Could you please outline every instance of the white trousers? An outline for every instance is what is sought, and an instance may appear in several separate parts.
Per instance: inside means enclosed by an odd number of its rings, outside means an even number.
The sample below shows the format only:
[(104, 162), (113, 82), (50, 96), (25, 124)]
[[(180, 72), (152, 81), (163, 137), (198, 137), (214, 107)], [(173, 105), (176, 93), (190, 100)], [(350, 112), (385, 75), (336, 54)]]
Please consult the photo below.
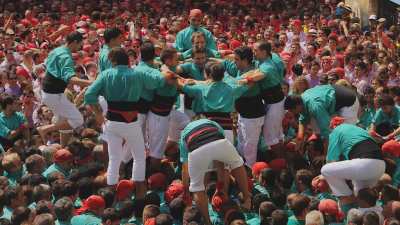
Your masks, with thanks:
[(378, 181), (385, 171), (385, 163), (383, 160), (371, 159), (354, 159), (352, 160), (348, 160), (336, 162), (329, 163), (323, 166), (321, 170), (321, 173), (324, 177), (328, 183), (334, 195), (339, 196), (349, 196), (353, 194), (353, 192), (346, 183), (346, 180), (351, 180), (353, 184), (354, 188), (354, 192), (356, 195), (360, 189), (366, 188), (373, 187)]
[(46, 93), (42, 91), (42, 100), (43, 104), (47, 105), (49, 108), (54, 114), (59, 119), (65, 119), (67, 120), (69, 125), (74, 129), (78, 128), (82, 126), (84, 121), (83, 117), (79, 111), (74, 104), (67, 99), (64, 93), (56, 94), (52, 94)]
[(148, 121), (148, 129), (149, 135), (148, 137), (150, 154), (149, 155), (154, 158), (160, 159), (163, 157), (167, 140), (170, 120), (170, 116), (162, 116), (152, 113), (154, 112), (149, 112), (147, 117)]
[(344, 107), (339, 110), (338, 114), (345, 119), (345, 123), (356, 124), (358, 120), (358, 113), (360, 106), (358, 99), (357, 97), (353, 105), (348, 107)]
[[(105, 125), (105, 132), (107, 137), (109, 160), (107, 172), (107, 185), (113, 185), (118, 183), (119, 175), (119, 170), (121, 162), (125, 156), (123, 148), (125, 148), (130, 151), (133, 158), (132, 180), (137, 181), (144, 181), (145, 179), (146, 160), (145, 157), (144, 142), (140, 125), (138, 121), (130, 123), (117, 122), (113, 121), (107, 121)], [(123, 140), (125, 140), (125, 146), (123, 147)]]
[(188, 166), (190, 181), (189, 191), (194, 192), (205, 191), (204, 178), (210, 164), (214, 161), (219, 161), (230, 167), (232, 170), (237, 168), (243, 165), (243, 161), (236, 150), (234, 146), (226, 139), (222, 139), (204, 145), (196, 149), (188, 154)]
[(238, 150), (240, 154), (244, 157), (246, 165), (251, 168), (254, 163), (256, 162), (257, 158), (257, 149), (262, 127), (264, 123), (264, 116), (256, 118), (244, 118), (239, 115), (238, 122)]
[(144, 114), (140, 113), (138, 115), (138, 120), (140, 124), (141, 132), (142, 130), (142, 135), (144, 139), (145, 147), (148, 148), (148, 113)]
[(180, 138), (181, 132), (186, 126), (189, 122), (190, 124), (190, 118), (184, 113), (180, 111), (176, 110), (172, 110), (170, 114), (168, 137), (168, 140), (178, 143)]
[(283, 99), (283, 100), (277, 103), (271, 104), (266, 105), (266, 113), (264, 122), (263, 133), (266, 145), (268, 146), (272, 146), (277, 144), (284, 139), (284, 137), (282, 123), (284, 116), (285, 111), (284, 109), (284, 105), (285, 99)]

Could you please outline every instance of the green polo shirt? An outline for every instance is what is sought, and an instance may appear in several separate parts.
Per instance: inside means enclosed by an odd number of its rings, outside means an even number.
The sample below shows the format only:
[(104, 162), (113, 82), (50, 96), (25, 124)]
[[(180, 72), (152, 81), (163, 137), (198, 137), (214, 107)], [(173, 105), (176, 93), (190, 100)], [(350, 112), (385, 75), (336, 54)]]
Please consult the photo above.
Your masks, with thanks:
[[(254, 70), (255, 68), (256, 67), (252, 66), (244, 70), (239, 70), (234, 62), (229, 60), (224, 60), (222, 63), (225, 69), (227, 74), (228, 74), (232, 77), (234, 77), (236, 81), (243, 79), (244, 79), (244, 76), (243, 75), (247, 72), (251, 70)], [(248, 91), (246, 91), (243, 95), (243, 97), (252, 97), (256, 96), (260, 94), (260, 86), (257, 82), (250, 87)]]
[(394, 126), (399, 126), (400, 124), (400, 107), (394, 105), (391, 115), (389, 115), (383, 112), (382, 109), (379, 109), (376, 113), (373, 119), (372, 123), (376, 126), (386, 122), (389, 123)]
[(199, 126), (201, 126), (205, 124), (210, 124), (218, 128), (218, 132), (225, 137), (223, 128), (220, 125), (213, 121), (206, 119), (199, 119), (201, 120), (196, 120), (192, 122), (191, 122), (183, 129), (179, 143), (180, 155), (180, 160), (182, 163), (186, 163), (188, 160), (188, 150), (186, 144), (186, 138), (190, 133), (192, 130)]
[(21, 112), (16, 112), (10, 117), (6, 117), (3, 111), (0, 114), (0, 136), (5, 137), (7, 137), (10, 133), (11, 131), (15, 130), (27, 122), (27, 121), (23, 113)]
[(101, 225), (102, 223), (102, 221), (100, 217), (98, 217), (92, 213), (88, 212), (77, 216), (72, 217), (71, 221), (71, 225)]
[(4, 206), (3, 211), (3, 213), (1, 217), (0, 218), (2, 219), (6, 219), (10, 221), (11, 220), (12, 212), (13, 214), (13, 209), (9, 208), (11, 207)]
[(45, 65), (47, 72), (51, 74), (54, 77), (62, 80), (67, 83), (68, 83), (70, 79), (74, 76), (75, 76), (75, 64), (72, 57), (72, 54), (69, 48), (63, 45), (51, 51), (48, 56), (46, 62), (45, 60)]
[[(205, 50), (207, 58), (221, 58), (221, 56), (219, 52), (213, 49), (206, 48)], [(181, 60), (184, 60), (192, 58), (192, 54), (193, 50), (191, 47), (191, 49), (187, 50), (181, 54)]]
[(329, 143), (327, 155), (326, 160), (329, 161), (339, 161), (342, 154), (346, 160), (349, 160), (349, 154), (354, 146), (362, 141), (369, 140), (373, 140), (367, 131), (355, 125), (349, 124), (342, 124), (333, 129), (329, 137)]
[[(149, 79), (163, 80), (163, 77), (160, 71), (152, 65), (146, 63), (142, 61), (134, 68), (134, 70), (143, 74), (144, 74), (149, 77)], [(142, 98), (150, 102), (153, 100), (154, 94), (154, 88), (143, 88), (141, 95), (141, 99)]]
[(177, 33), (176, 38), (174, 45), (175, 48), (180, 52), (184, 52), (192, 48), (192, 34), (195, 32), (201, 32), (205, 34), (206, 42), (206, 48), (217, 50), (216, 42), (211, 32), (204, 28), (200, 27), (198, 27), (188, 26), (188, 27), (182, 30)]
[(182, 91), (190, 96), (194, 98), (201, 103), (201, 112), (216, 112), (229, 113), (234, 111), (234, 106), (235, 100), (242, 96), (244, 92), (248, 91), (248, 87), (244, 85), (240, 85), (233, 87), (225, 82), (220, 81), (218, 82), (213, 82), (205, 84), (187, 85), (184, 86)]
[(284, 78), (284, 66), (280, 57), (273, 53), (271, 58), (269, 58), (263, 61), (256, 62), (256, 67), (258, 67), (261, 72), (265, 75), (265, 78), (263, 79), (259, 82), (262, 90), (265, 90), (276, 86), (281, 84)]
[(23, 165), (20, 170), (14, 173), (7, 173), (5, 170), (2, 175), (8, 178), (8, 184), (11, 186), (17, 186), (19, 183), (22, 177), (27, 174), (26, 167), (27, 166)]
[(372, 123), (375, 116), (376, 110), (374, 108), (366, 107), (363, 111), (357, 123), (357, 125), (365, 129), (368, 129)]
[(307, 90), (301, 95), (303, 103), (304, 108), (300, 115), (299, 120), (300, 124), (308, 124), (311, 118), (315, 119), (320, 129), (320, 134), (322, 138), (328, 138), (329, 133), (330, 131), (329, 126), (331, 117), (335, 112), (335, 107), (336, 101), (335, 96), (335, 92), (334, 88), (330, 85), (319, 85), (315, 87)]
[(305, 221), (303, 220), (299, 220), (293, 215), (294, 216), (290, 216), (288, 219), (288, 221), (287, 225), (305, 225)]
[(182, 69), (182, 71), (184, 76), (190, 78), (201, 81), (205, 80), (204, 72), (204, 68), (201, 68), (194, 63), (190, 62), (189, 63), (185, 63), (178, 66)]
[(54, 172), (58, 172), (62, 173), (65, 177), (68, 177), (69, 175), (69, 171), (65, 171), (65, 170), (55, 163), (54, 163), (46, 169), (42, 174), (44, 177), (48, 178), (49, 175)]
[(150, 71), (141, 71), (132, 69), (127, 66), (116, 66), (101, 73), (101, 74), (88, 88), (85, 94), (84, 100), (85, 104), (96, 104), (98, 101), (98, 96), (103, 96), (108, 101), (116, 101), (137, 102), (140, 98), (145, 90), (151, 90), (162, 86), (166, 83), (164, 77), (158, 74), (154, 74)]
[(101, 49), (99, 55), (98, 66), (99, 72), (102, 72), (106, 70), (107, 69), (112, 68), (112, 64), (108, 57), (109, 53), (111, 50), (111, 48), (106, 44), (104, 44)]

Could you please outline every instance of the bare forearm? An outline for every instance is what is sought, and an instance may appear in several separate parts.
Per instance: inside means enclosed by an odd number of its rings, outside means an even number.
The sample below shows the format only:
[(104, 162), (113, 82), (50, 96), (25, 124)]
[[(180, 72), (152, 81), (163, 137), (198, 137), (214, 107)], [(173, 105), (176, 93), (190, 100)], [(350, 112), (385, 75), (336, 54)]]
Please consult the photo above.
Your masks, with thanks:
[(89, 86), (92, 82), (92, 81), (82, 79), (75, 76), (70, 79), (70, 84), (77, 85), (83, 87)]

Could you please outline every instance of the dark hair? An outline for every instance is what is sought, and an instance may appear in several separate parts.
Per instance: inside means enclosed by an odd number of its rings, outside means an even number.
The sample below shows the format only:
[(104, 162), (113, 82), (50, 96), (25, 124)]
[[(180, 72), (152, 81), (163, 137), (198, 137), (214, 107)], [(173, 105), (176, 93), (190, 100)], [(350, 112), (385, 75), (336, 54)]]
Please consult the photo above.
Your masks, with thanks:
[(153, 204), (154, 205), (160, 206), (161, 200), (159, 196), (156, 192), (152, 191), (150, 192), (148, 192), (145, 196), (144, 201), (145, 205)]
[(275, 172), (271, 169), (270, 168), (266, 168), (261, 171), (261, 177), (262, 181), (266, 183), (266, 185), (271, 187), (275, 185), (276, 176)]
[(278, 210), (273, 211), (271, 215), (271, 225), (286, 225), (288, 221), (288, 217), (287, 213), (283, 210), (278, 209)]
[(303, 74), (303, 68), (301, 64), (294, 64), (292, 67), (292, 72), (297, 76), (299, 76)]
[(296, 95), (289, 95), (285, 100), (284, 106), (285, 110), (290, 110), (296, 108), (296, 106), (301, 105), (303, 105), (303, 101), (301, 97), (302, 96)]
[(394, 106), (395, 103), (393, 98), (389, 95), (388, 94), (384, 94), (380, 97), (379, 102), (379, 103), (381, 107), (384, 106)]
[(8, 105), (12, 105), (15, 101), (16, 99), (14, 97), (7, 95), (5, 96), (1, 99), (1, 110), (5, 110)]
[(230, 224), (235, 220), (244, 220), (245, 222), (245, 217), (243, 213), (244, 212), (242, 212), (238, 210), (233, 210), (235, 211), (231, 211), (229, 214), (225, 215), (226, 219), (225, 220), (225, 224)]
[(87, 177), (82, 177), (77, 183), (79, 192), (79, 196), (81, 199), (85, 199), (92, 195), (93, 193), (93, 181), (92, 179)]
[(378, 198), (378, 193), (373, 189), (369, 188), (366, 188), (359, 190), (357, 197), (360, 201), (361, 200), (365, 202), (371, 207), (375, 205)]
[(59, 221), (69, 221), (70, 219), (73, 215), (73, 208), (74, 210), (73, 202), (67, 197), (63, 197), (55, 202), (54, 207), (54, 212), (56, 216)]
[(270, 43), (269, 42), (261, 41), (256, 43), (258, 44), (258, 49), (264, 51), (266, 51), (267, 55), (270, 55), (268, 56), (272, 55), (271, 50), (272, 52), (272, 47)]
[(115, 28), (109, 28), (104, 31), (104, 39), (106, 44), (107, 42), (107, 44), (113, 39), (114, 39), (118, 37), (122, 34), (121, 30), (117, 29), (119, 28), (113, 27)]
[(254, 211), (258, 212), (259, 208), (261, 203), (265, 201), (269, 201), (271, 200), (268, 194), (258, 193), (257, 194), (256, 193), (252, 199), (252, 207)]
[(385, 184), (382, 189), (382, 197), (385, 203), (386, 202), (394, 200), (397, 201), (400, 199), (398, 188), (393, 185), (387, 184)]
[(168, 59), (172, 59), (173, 57), (177, 52), (177, 50), (173, 48), (166, 48), (162, 50), (160, 55), (160, 59), (162, 63), (166, 63), (164, 62)]
[(259, 209), (260, 218), (261, 220), (265, 220), (266, 218), (271, 217), (272, 214), (277, 208), (274, 203), (267, 201), (265, 201), (261, 203)]
[(224, 76), (225, 70), (222, 64), (220, 63), (216, 63), (211, 66), (211, 74), (209, 74), (215, 82), (216, 81), (220, 81), (222, 80)]
[(47, 200), (45, 199), (44, 199), (47, 194), (51, 194), (51, 187), (49, 185), (45, 184), (41, 184), (34, 187), (33, 190), (32, 196), (34, 201), (37, 202), (41, 200)]
[(176, 220), (181, 221), (183, 220), (183, 215), (185, 206), (184, 202), (182, 198), (174, 198), (169, 204), (170, 213), (172, 217)]
[(18, 207), (14, 210), (13, 210), (11, 218), (11, 224), (16, 225), (23, 224), (21, 223), (29, 219), (29, 214), (30, 216), (31, 210), (28, 208), (23, 206), (19, 206), (21, 207)]
[(113, 64), (118, 65), (129, 65), (129, 57), (124, 49), (119, 47), (116, 47), (111, 50), (108, 56), (109, 59)]
[(363, 225), (379, 225), (380, 223), (379, 219), (379, 215), (375, 212), (373, 211), (370, 211), (366, 212), (363, 216)]
[(51, 207), (52, 203), (50, 201), (44, 200), (39, 200), (41, 201), (37, 202), (35, 209), (37, 214), (51, 213)]
[(144, 62), (153, 60), (155, 57), (155, 48), (153, 43), (149, 41), (147, 41), (143, 43), (140, 48), (141, 58)]
[(309, 188), (311, 188), (311, 184), (313, 177), (313, 175), (311, 171), (306, 169), (301, 169), (296, 172), (296, 180), (304, 185)]
[(13, 201), (18, 197), (18, 193), (22, 191), (22, 190), (21, 186), (9, 186), (5, 188), (4, 193), (4, 202), (6, 206), (10, 206), (12, 202)]
[(253, 53), (252, 49), (246, 46), (242, 46), (240, 47), (239, 47), (234, 50), (234, 54), (238, 56), (241, 60), (247, 60), (248, 63), (251, 63), (253, 60)]
[(121, 219), (129, 219), (134, 213), (134, 203), (130, 200), (127, 199), (119, 203), (119, 211)]
[(158, 225), (173, 225), (173, 220), (172, 216), (171, 216), (167, 214), (163, 213), (164, 214), (159, 214), (155, 219), (155, 224)]
[(200, 211), (194, 206), (190, 206), (192, 207), (187, 207), (184, 212), (183, 216), (183, 220), (184, 224), (187, 223), (189, 223), (193, 221), (198, 223), (201, 224), (202, 222), (202, 217)]
[(358, 64), (357, 62), (355, 66), (360, 68), (360, 69), (364, 71), (365, 70), (367, 69), (367, 63), (366, 65), (363, 61), (359, 61)]
[(204, 33), (199, 31), (195, 32), (193, 32), (191, 37), (191, 41), (193, 44), (194, 39), (199, 37), (203, 37), (206, 41), (206, 37)]
[(105, 201), (106, 208), (111, 208), (114, 203), (116, 193), (114, 188), (110, 187), (105, 187), (100, 189), (99, 188), (98, 193), (101, 197), (102, 196)]
[(113, 208), (106, 208), (103, 212), (102, 218), (102, 222), (104, 223), (108, 220), (115, 221), (120, 219), (119, 214), (117, 210)]
[(291, 208), (295, 216), (301, 216), (301, 215), (304, 211), (304, 210), (308, 208), (310, 202), (310, 198), (306, 196), (302, 195), (298, 194), (300, 195), (295, 196), (292, 201)]
[(76, 31), (74, 32), (73, 32), (67, 35), (66, 38), (66, 42), (69, 44), (74, 42), (78, 42), (78, 43), (83, 41), (83, 37), (82, 34)]

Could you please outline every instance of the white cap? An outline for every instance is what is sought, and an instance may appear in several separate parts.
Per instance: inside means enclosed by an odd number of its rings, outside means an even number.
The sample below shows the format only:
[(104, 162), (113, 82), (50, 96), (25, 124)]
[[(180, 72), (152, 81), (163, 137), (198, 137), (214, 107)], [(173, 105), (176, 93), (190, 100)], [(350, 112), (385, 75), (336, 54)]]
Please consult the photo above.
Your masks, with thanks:
[(373, 14), (374, 15), (370, 15), (369, 17), (369, 20), (377, 20), (377, 16)]
[(386, 20), (386, 18), (379, 18), (378, 21), (380, 23), (384, 23)]

